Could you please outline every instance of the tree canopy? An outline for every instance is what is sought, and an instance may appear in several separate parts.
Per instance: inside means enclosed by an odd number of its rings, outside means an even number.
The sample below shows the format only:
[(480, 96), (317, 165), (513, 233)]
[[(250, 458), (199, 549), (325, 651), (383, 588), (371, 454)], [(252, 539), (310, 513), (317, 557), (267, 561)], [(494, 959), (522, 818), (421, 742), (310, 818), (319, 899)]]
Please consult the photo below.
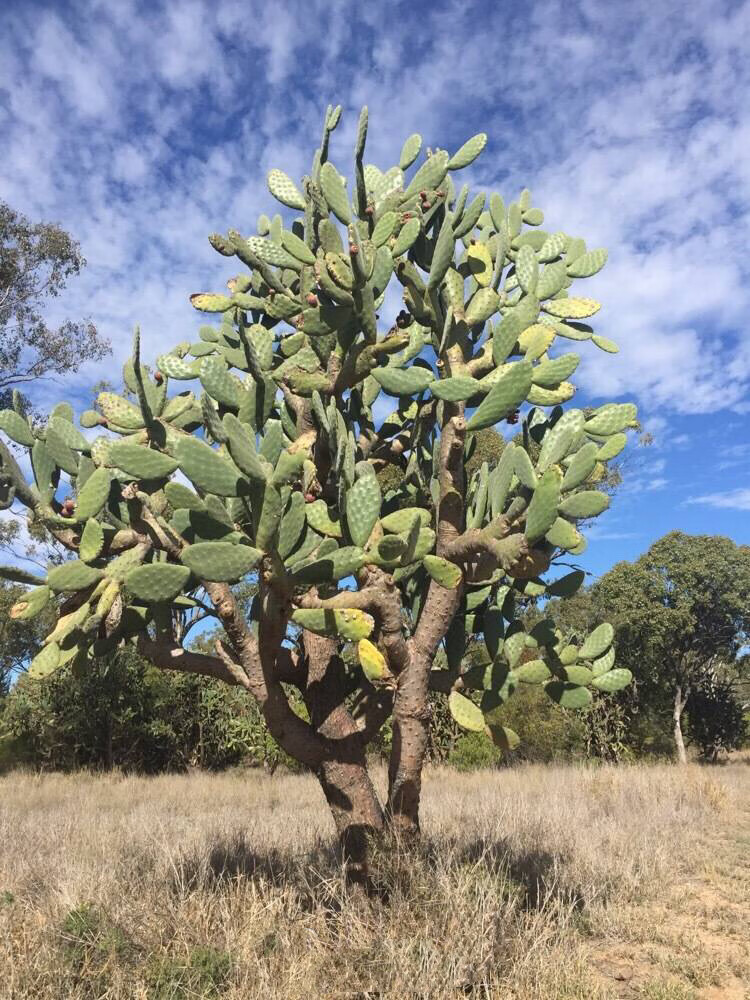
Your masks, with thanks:
[(722, 666), (731, 667), (743, 646), (750, 642), (750, 549), (724, 537), (671, 532), (653, 544), (636, 562), (619, 562), (592, 587), (592, 598), (597, 609), (606, 608), (616, 628), (618, 657), (631, 668), (646, 697), (665, 692), (673, 702), (677, 750), (681, 760), (685, 757), (680, 718), (689, 697)]
[(11, 389), (29, 385), (35, 379), (77, 371), (83, 361), (99, 361), (110, 349), (90, 319), (66, 320), (57, 327), (50, 326), (43, 314), (45, 299), (58, 297), (71, 277), (78, 275), (86, 262), (76, 241), (58, 225), (44, 222), (34, 223), (5, 203), (0, 201), (0, 405), (9, 405)]

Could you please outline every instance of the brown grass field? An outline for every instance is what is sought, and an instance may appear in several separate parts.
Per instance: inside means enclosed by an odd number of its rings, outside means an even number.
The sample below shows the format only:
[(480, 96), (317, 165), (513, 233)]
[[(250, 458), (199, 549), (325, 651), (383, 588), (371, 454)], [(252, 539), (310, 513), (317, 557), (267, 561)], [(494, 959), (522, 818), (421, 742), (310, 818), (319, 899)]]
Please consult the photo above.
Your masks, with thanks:
[(376, 859), (379, 883), (388, 899), (371, 900), (345, 888), (331, 848), (332, 827), (313, 777), (248, 773), (156, 777), (10, 774), (0, 779), (0, 998), (147, 998), (151, 1000), (345, 998), (500, 998), (504, 1000), (638, 998), (650, 1000), (739, 1000), (750, 996), (750, 759), (739, 757), (724, 767), (530, 767), (462, 775), (445, 768), (428, 771), (424, 796), (424, 845), (416, 856), (384, 851)]

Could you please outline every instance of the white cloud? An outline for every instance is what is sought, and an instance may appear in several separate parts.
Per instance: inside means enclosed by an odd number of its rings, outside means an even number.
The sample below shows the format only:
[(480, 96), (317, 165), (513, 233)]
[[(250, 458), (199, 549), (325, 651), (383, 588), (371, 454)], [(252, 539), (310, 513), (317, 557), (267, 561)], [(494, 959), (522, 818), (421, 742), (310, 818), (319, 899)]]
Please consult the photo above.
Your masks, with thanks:
[(750, 511), (750, 488), (739, 488), (727, 491), (718, 492), (692, 497), (685, 501), (686, 504), (700, 504), (722, 509), (730, 509)]
[[(526, 22), (510, 32), (507, 10), (475, 0), (445, 0), (428, 11), (394, 0), (366, 10), (340, 2), (193, 0), (177, 5), (77, 0), (63, 14), (49, 1), (0, 13), (0, 122), (5, 146), (0, 196), (33, 217), (58, 220), (80, 240), (91, 265), (54, 304), (54, 315), (90, 315), (113, 341), (116, 361), (83, 368), (81, 382), (111, 374), (128, 353), (132, 326), (141, 322), (149, 357), (194, 335), (200, 321), (186, 302), (191, 291), (221, 287), (235, 266), (212, 252), (207, 233), (234, 226), (249, 234), (260, 211), (274, 211), (264, 180), (268, 167), (281, 165), (296, 177), (307, 171), (326, 103), (342, 100), (346, 112), (331, 151), (336, 164), (349, 172), (357, 111), (366, 101), (372, 114), (367, 159), (385, 166), (396, 159), (404, 136), (419, 130), (428, 144), (454, 147), (482, 127), (491, 135), (487, 152), (468, 173), (472, 181), (502, 191), (507, 200), (528, 183), (550, 224), (610, 248), (610, 263), (601, 275), (579, 286), (604, 302), (596, 327), (621, 345), (615, 358), (582, 343), (581, 386), (598, 399), (635, 395), (646, 417), (747, 408), (750, 355), (745, 319), (750, 297), (745, 248), (750, 240), (750, 110), (744, 97), (750, 85), (750, 4), (720, 6), (702, 0), (685, 9), (639, 1), (624, 6), (542, 0), (527, 6)], [(503, 38), (503, 59), (495, 65), (456, 56), (475, 49), (478, 29), (487, 38)], [(528, 37), (550, 58), (546, 72), (529, 52)]]

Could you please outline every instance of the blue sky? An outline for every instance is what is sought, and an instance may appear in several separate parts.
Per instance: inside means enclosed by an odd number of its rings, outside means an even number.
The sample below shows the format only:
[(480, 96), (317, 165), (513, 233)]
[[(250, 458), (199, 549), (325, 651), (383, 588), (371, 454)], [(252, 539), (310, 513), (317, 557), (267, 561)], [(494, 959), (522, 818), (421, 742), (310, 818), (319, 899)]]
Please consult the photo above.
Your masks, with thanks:
[(3, 139), (0, 197), (32, 217), (58, 221), (80, 240), (90, 265), (53, 306), (59, 317), (89, 315), (112, 341), (116, 360), (83, 367), (76, 379), (36, 387), (39, 404), (65, 397), (89, 405), (91, 384), (114, 373), (129, 351), (132, 327), (140, 322), (148, 357), (195, 333), (200, 321), (187, 302), (190, 292), (221, 289), (232, 267), (208, 246), (207, 233), (232, 227), (250, 233), (260, 212), (275, 209), (264, 180), (275, 165), (298, 178), (307, 170), (327, 103), (342, 103), (345, 112), (333, 146), (334, 161), (349, 163), (359, 108), (368, 103), (371, 123), (366, 159), (385, 168), (396, 160), (404, 137), (418, 130), (427, 144), (453, 150), (479, 129), (489, 133), (488, 148), (465, 176), (472, 186), (512, 196), (528, 185), (552, 229), (562, 229), (610, 249), (610, 264), (584, 287), (603, 302), (596, 329), (621, 344), (616, 358), (583, 343), (577, 380), (583, 401), (635, 400), (655, 444), (630, 450), (625, 482), (610, 511), (591, 529), (584, 565), (597, 574), (620, 558), (634, 558), (667, 529), (723, 534), (750, 543), (750, 292), (746, 248), (750, 242), (750, 3), (692, 3), (458, 2), (353, 4), (331, 0), (260, 2), (44, 2), (5, 0), (0, 13), (0, 133)]

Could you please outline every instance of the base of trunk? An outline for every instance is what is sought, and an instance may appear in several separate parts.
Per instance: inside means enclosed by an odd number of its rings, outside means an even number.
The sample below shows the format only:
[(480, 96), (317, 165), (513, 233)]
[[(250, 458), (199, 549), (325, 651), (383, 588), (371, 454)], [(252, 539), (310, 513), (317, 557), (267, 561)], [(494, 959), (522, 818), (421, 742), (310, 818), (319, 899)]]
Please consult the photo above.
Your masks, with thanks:
[(368, 866), (369, 841), (372, 836), (381, 834), (384, 828), (383, 813), (364, 762), (325, 761), (320, 767), (318, 777), (332, 814), (339, 838), (339, 843), (349, 882), (371, 887)]

